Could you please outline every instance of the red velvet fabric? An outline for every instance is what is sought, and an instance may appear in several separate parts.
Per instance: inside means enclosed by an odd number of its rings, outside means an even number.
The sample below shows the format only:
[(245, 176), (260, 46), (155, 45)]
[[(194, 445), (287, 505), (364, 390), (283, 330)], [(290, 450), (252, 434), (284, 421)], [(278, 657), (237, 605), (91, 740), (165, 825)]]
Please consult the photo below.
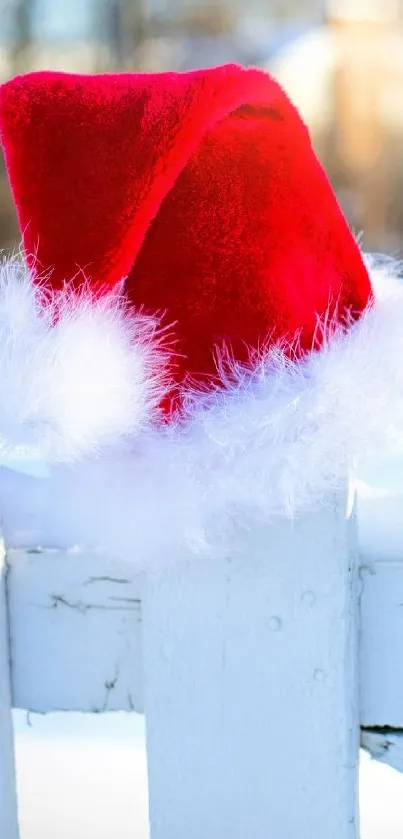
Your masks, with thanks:
[(55, 288), (74, 277), (79, 285), (84, 273), (98, 293), (127, 276), (127, 293), (134, 305), (160, 312), (175, 339), (175, 379), (204, 380), (215, 373), (213, 348), (225, 340), (239, 360), (247, 359), (248, 350), (300, 333), (303, 350), (313, 346), (317, 321), (328, 309), (342, 320), (348, 312), (356, 318), (371, 299), (370, 283), (361, 256), (323, 171), (314, 154), (306, 128), (284, 92), (272, 78), (258, 70), (229, 66), (186, 73), (84, 76), (41, 72), (13, 79), (0, 89), (0, 132), (27, 255), (37, 273), (52, 269), (51, 280)]

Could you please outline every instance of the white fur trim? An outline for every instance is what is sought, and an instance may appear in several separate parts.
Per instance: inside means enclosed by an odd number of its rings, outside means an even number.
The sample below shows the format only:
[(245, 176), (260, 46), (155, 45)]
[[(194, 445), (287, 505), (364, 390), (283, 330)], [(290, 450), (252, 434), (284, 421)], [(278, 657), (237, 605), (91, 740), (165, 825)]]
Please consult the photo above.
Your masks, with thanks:
[(165, 389), (165, 357), (161, 347), (157, 321), (140, 313), (132, 314), (128, 312), (121, 293), (111, 293), (96, 301), (86, 289), (78, 295), (67, 287), (59, 293), (50, 293), (45, 284), (36, 285), (23, 258), (2, 259), (0, 266), (0, 462), (13, 464), (25, 461), (71, 462), (97, 453), (107, 445), (119, 443), (129, 435), (135, 435), (155, 421), (157, 409)]
[(236, 509), (261, 509), (263, 514), (292, 514), (320, 503), (355, 471), (358, 463), (376, 452), (403, 449), (403, 283), (398, 277), (399, 266), (393, 260), (372, 258), (367, 261), (376, 300), (347, 331), (340, 328), (334, 333), (327, 327), (321, 351), (308, 353), (303, 361), (291, 361), (281, 348), (274, 348), (256, 364), (252, 374), (240, 366), (232, 365), (231, 376), (235, 382), (208, 400), (195, 396), (190, 402), (188, 423), (185, 429), (178, 429), (175, 442), (178, 460), (200, 475), (200, 480), (218, 508), (229, 503)]
[[(256, 364), (252, 373), (234, 367), (235, 383), (207, 398), (199, 395), (189, 398), (188, 417), (172, 426), (133, 437), (130, 450), (123, 458), (118, 446), (91, 461), (54, 469), (48, 482), (4, 473), (0, 488), (0, 504), (8, 539), (13, 543), (38, 539), (46, 544), (65, 545), (79, 542), (97, 544), (140, 565), (206, 552), (214, 556), (227, 549), (231, 532), (231, 548), (242, 540), (242, 528), (263, 523), (278, 515), (292, 515), (324, 504), (349, 478), (353, 479), (359, 462), (375, 454), (403, 447), (403, 290), (396, 263), (382, 259), (368, 264), (377, 300), (356, 323), (332, 336), (319, 352), (309, 354), (303, 362), (290, 362), (280, 348), (269, 353)], [(233, 540), (233, 527), (238, 528), (237, 540)]]

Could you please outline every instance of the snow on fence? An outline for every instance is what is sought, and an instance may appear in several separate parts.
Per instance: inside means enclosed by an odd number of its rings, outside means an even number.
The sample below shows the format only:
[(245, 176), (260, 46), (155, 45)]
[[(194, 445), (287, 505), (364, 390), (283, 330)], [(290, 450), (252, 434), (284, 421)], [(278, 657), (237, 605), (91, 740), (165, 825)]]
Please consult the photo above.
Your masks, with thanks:
[(341, 495), (329, 508), (288, 521), (279, 520), (252, 532), (240, 532), (234, 556), (181, 564), (162, 575), (143, 577), (130, 574), (130, 563), (76, 550), (10, 550), (3, 555), (0, 592), (0, 838), (18, 839), (12, 739), (11, 707), (43, 712), (135, 710), (146, 714), (151, 839), (290, 839), (291, 835), (307, 839), (358, 839), (357, 790), (359, 740), (377, 758), (403, 770), (403, 561), (371, 560), (358, 554), (355, 516)]

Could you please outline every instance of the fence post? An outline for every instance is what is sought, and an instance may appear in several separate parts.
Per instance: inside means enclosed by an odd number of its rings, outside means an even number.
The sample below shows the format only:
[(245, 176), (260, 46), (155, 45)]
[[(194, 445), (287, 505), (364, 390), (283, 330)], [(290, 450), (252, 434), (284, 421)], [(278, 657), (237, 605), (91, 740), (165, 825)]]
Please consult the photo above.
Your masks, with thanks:
[(7, 611), (6, 590), (6, 569), (4, 544), (1, 539), (0, 546), (0, 837), (6, 839), (18, 839), (19, 835), (18, 822), (15, 766), (11, 702), (9, 647)]
[(151, 835), (152, 839), (246, 839), (289, 839), (297, 836), (301, 839), (358, 839), (357, 796), (359, 721), (356, 661), (357, 645), (357, 615), (355, 517), (346, 513), (346, 499), (339, 497), (330, 508), (289, 521), (280, 520), (249, 532), (240, 528), (228, 559), (198, 559), (147, 581), (143, 604), (143, 640)]

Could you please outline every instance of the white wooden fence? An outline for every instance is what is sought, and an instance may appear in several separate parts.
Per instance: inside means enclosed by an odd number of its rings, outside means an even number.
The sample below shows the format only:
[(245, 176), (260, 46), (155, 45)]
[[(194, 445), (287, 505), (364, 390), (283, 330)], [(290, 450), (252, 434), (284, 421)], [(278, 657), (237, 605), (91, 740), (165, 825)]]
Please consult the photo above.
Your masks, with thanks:
[(121, 561), (79, 551), (11, 550), (3, 554), (0, 591), (0, 838), (18, 838), (11, 707), (41, 712), (134, 710), (146, 713), (151, 838), (160, 839), (359, 839), (357, 791), (359, 740), (377, 758), (403, 770), (403, 562), (369, 559), (358, 554), (354, 514), (341, 496), (329, 508), (288, 521), (279, 520), (252, 532), (240, 532), (235, 554), (224, 559), (184, 561), (159, 576), (132, 576), (129, 557)]

